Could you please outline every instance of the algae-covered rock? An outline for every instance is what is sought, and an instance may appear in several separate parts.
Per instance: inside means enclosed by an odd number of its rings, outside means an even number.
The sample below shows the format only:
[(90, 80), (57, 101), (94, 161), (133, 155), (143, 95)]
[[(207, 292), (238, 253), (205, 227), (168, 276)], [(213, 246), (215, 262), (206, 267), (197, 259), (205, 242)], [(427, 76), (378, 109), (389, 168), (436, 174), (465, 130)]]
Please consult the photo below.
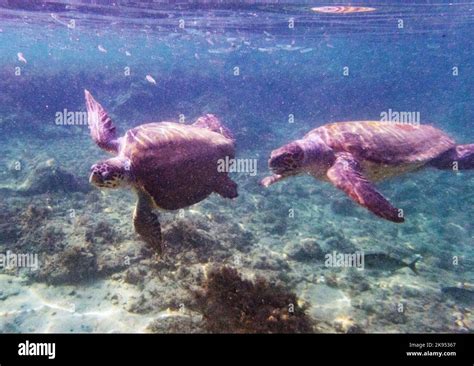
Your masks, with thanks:
[(24, 195), (34, 195), (52, 192), (86, 192), (91, 189), (86, 180), (79, 179), (73, 174), (59, 166), (51, 159), (38, 165), (34, 170), (32, 170), (23, 183), (17, 187), (3, 188), (4, 192), (9, 190)]
[(217, 269), (212, 269), (208, 275), (202, 290), (196, 293), (197, 307), (203, 315), (206, 329), (211, 332), (222, 333), (305, 333), (313, 331), (313, 324), (310, 318), (305, 314), (305, 308), (300, 306), (296, 295), (279, 285), (273, 285), (263, 278), (258, 278), (253, 282), (242, 278), (238, 271), (229, 267), (224, 267)]
[(321, 248), (316, 240), (307, 238), (300, 241), (299, 243), (291, 242), (286, 245), (284, 249), (284, 253), (291, 259), (298, 261), (315, 261), (324, 259), (324, 254)]
[(86, 245), (79, 245), (75, 244), (66, 247), (62, 252), (51, 255), (41, 255), (39, 270), (31, 273), (31, 277), (36, 280), (45, 282), (51, 284), (72, 284), (90, 281), (96, 277), (98, 272), (95, 254), (92, 252), (90, 247)]

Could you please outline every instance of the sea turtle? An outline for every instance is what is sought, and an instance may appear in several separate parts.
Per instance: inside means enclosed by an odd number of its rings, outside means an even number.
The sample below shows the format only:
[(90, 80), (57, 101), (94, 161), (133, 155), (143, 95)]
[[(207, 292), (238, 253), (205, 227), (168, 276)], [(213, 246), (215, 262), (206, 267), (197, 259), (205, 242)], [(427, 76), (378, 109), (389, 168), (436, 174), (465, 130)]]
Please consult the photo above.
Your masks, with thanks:
[(260, 183), (265, 187), (291, 176), (306, 173), (318, 179), (328, 181), (348, 195), (356, 202), (382, 218), (399, 223), (404, 221), (403, 211), (394, 207), (377, 190), (372, 182), (395, 176), (427, 166), (431, 166), (441, 169), (474, 169), (474, 144), (464, 145), (456, 145), (454, 141), (442, 131), (432, 126), (423, 124), (417, 125), (375, 121), (355, 121), (326, 124), (307, 133), (302, 139), (294, 141), (272, 152), (269, 161), (269, 167), (274, 174), (263, 179)]
[(227, 173), (218, 169), (219, 159), (234, 158), (235, 154), (234, 140), (231, 133), (220, 122), (216, 116), (208, 114), (199, 118), (191, 125), (169, 122), (149, 123), (130, 129), (121, 137), (117, 137), (115, 126), (105, 110), (86, 89), (85, 96), (91, 135), (98, 146), (116, 156), (93, 165), (91, 169), (90, 182), (100, 188), (132, 187), (137, 194), (138, 198), (133, 217), (134, 228), (144, 241), (161, 253), (161, 230), (157, 215), (153, 211), (154, 207), (166, 210), (177, 210), (200, 202), (214, 192), (229, 199), (237, 197), (237, 184), (228, 177)]

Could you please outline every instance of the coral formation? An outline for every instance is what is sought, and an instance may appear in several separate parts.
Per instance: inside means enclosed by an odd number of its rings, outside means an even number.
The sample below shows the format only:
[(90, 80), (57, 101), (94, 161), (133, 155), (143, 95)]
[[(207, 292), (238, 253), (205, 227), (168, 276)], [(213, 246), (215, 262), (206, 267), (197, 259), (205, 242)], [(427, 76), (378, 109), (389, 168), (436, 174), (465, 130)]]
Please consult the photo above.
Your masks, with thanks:
[(236, 269), (227, 266), (211, 270), (205, 282), (203, 291), (196, 291), (196, 298), (198, 307), (203, 314), (207, 331), (221, 333), (304, 333), (313, 331), (312, 321), (305, 313), (305, 308), (300, 306), (295, 295), (279, 285), (272, 285), (262, 278), (257, 278), (255, 282), (243, 279)]
[(37, 272), (31, 272), (31, 278), (39, 281), (43, 281), (50, 284), (69, 283), (79, 283), (88, 281), (94, 278), (97, 272), (97, 267), (96, 258), (93, 252), (88, 247), (77, 245), (73, 245), (65, 248), (65, 250), (57, 254), (50, 256), (42, 256), (44, 261)]
[(96, 244), (100, 244), (109, 245), (116, 244), (119, 240), (119, 235), (109, 222), (102, 220), (98, 222), (90, 224), (86, 227), (85, 238), (86, 242)]

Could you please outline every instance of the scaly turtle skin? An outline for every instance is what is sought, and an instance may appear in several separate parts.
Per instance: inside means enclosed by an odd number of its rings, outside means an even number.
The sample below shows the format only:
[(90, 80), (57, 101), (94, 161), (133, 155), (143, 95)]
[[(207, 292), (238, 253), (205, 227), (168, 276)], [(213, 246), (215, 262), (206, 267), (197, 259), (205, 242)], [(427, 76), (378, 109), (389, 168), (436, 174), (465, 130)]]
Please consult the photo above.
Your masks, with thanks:
[(324, 125), (311, 131), (301, 139), (290, 143), (272, 152), (268, 165), (274, 174), (263, 179), (261, 184), (266, 187), (290, 176), (306, 173), (318, 179), (331, 182), (335, 186), (342, 190), (356, 202), (382, 218), (398, 223), (404, 221), (403, 211), (394, 207), (377, 190), (372, 182), (399, 175), (428, 166), (432, 166), (441, 169), (474, 169), (474, 144), (464, 145), (456, 145), (454, 141), (443, 132), (429, 125), (421, 125), (417, 126), (375, 121), (336, 122)]
[(90, 183), (102, 188), (115, 188), (129, 185), (136, 191), (138, 199), (133, 218), (135, 230), (146, 242), (161, 252), (161, 231), (158, 219), (153, 209), (175, 210), (186, 207), (201, 201), (214, 192), (226, 198), (237, 198), (237, 185), (228, 177), (227, 173), (218, 171), (218, 159), (234, 158), (235, 152), (234, 141), (230, 132), (222, 126), (217, 117), (209, 114), (199, 118), (192, 126), (178, 123), (166, 122), (144, 124), (127, 131), (123, 137), (117, 138), (115, 126), (103, 108), (86, 89), (85, 94), (91, 136), (98, 146), (117, 156), (93, 165), (91, 168)]

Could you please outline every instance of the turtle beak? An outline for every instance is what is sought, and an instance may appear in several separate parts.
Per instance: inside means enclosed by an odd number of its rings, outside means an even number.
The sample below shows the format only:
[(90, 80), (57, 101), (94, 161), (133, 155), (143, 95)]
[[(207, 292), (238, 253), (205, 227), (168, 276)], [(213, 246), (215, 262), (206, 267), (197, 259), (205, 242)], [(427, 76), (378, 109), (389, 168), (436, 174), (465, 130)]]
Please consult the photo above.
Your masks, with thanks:
[(101, 175), (96, 172), (92, 172), (90, 175), (89, 179), (89, 183), (90, 183), (94, 185), (99, 186), (102, 182), (102, 180), (100, 176)]
[(103, 181), (101, 173), (97, 168), (97, 164), (96, 164), (91, 167), (91, 173), (89, 177), (89, 183), (90, 183), (96, 186), (101, 186), (103, 183)]

